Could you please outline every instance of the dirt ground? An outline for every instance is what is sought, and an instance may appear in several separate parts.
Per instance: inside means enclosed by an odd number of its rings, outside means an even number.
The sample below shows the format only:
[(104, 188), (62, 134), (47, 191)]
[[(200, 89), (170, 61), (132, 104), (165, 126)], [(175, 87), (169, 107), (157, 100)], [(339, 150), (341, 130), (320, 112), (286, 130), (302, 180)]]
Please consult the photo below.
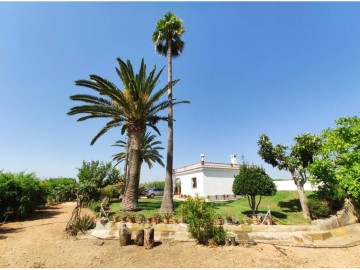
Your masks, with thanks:
[(355, 268), (360, 267), (360, 246), (345, 248), (306, 248), (286, 246), (274, 246), (270, 244), (260, 244), (250, 247), (236, 246), (211, 248), (198, 245), (190, 242), (184, 243), (157, 243), (153, 249), (149, 250), (133, 245), (120, 248), (118, 241), (114, 240), (84, 239), (77, 239), (64, 233), (65, 226), (74, 208), (74, 203), (64, 203), (38, 212), (30, 219), (20, 222), (7, 223), (0, 226), (0, 268), (36, 268), (40, 267), (53, 268), (153, 268), (176, 268), (180, 267), (187, 268), (237, 268), (241, 267), (252, 268), (318, 268), (322, 267), (335, 268), (351, 267)]

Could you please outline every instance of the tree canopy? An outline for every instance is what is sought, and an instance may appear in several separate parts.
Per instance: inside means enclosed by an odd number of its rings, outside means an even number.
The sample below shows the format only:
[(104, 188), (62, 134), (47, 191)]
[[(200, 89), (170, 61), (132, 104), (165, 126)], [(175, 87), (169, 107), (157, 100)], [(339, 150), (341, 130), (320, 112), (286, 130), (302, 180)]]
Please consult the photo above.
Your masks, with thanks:
[(360, 200), (360, 119), (357, 115), (352, 117), (342, 117), (335, 121), (336, 127), (327, 129), (322, 132), (321, 136), (323, 140), (323, 144), (313, 163), (310, 167), (310, 171), (312, 175), (312, 181), (317, 184), (319, 184), (319, 189), (327, 193), (327, 195), (334, 199), (338, 199), (345, 194), (353, 198), (359, 202)]
[[(233, 190), (234, 194), (239, 195), (243, 195), (247, 196), (248, 202), (253, 214), (258, 210), (258, 207), (261, 201), (261, 196), (272, 196), (276, 194), (277, 190), (275, 185), (270, 177), (265, 172), (264, 168), (254, 165), (249, 165), (244, 162), (240, 167), (240, 172), (235, 178), (233, 185)], [(256, 205), (256, 196), (260, 196), (258, 203)]]

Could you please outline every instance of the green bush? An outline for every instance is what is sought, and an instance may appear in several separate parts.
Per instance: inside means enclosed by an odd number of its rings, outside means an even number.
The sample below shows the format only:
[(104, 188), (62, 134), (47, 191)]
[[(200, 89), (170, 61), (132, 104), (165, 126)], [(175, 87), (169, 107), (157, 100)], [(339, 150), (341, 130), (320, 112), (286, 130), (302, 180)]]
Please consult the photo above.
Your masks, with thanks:
[(88, 204), (88, 208), (93, 211), (95, 212), (95, 213), (100, 211), (100, 202), (96, 201), (90, 201)]
[(101, 189), (101, 195), (103, 198), (106, 197), (110, 200), (109, 201), (113, 198), (118, 197), (119, 195), (119, 191), (120, 190), (116, 189), (115, 185), (109, 185)]
[(321, 200), (314, 198), (309, 198), (307, 204), (309, 209), (310, 215), (312, 219), (316, 219), (328, 217), (330, 213), (330, 209), (327, 202), (323, 200)]
[(95, 222), (95, 218), (88, 215), (84, 215), (77, 219), (72, 221), (69, 225), (69, 229), (68, 231), (73, 235), (78, 235), (76, 234), (80, 231), (83, 232), (90, 229), (94, 227)]
[(47, 195), (46, 190), (41, 184), (39, 179), (33, 173), (29, 174), (21, 173), (16, 174), (10, 173), (4, 173), (0, 172), (0, 219), (24, 217), (34, 212), (38, 208), (46, 203), (46, 197)]
[(52, 178), (41, 181), (42, 185), (46, 188), (48, 195), (48, 200), (57, 202), (72, 201), (76, 199), (76, 192), (79, 185), (74, 178)]
[(204, 199), (197, 196), (195, 198), (189, 197), (187, 199), (180, 207), (180, 213), (183, 219), (183, 221), (189, 224), (189, 230), (193, 237), (201, 244), (208, 245), (209, 239), (213, 239), (218, 244), (223, 244), (225, 240), (226, 234), (221, 226), (221, 228), (216, 227), (214, 223), (215, 219), (215, 211), (211, 204), (206, 203)]

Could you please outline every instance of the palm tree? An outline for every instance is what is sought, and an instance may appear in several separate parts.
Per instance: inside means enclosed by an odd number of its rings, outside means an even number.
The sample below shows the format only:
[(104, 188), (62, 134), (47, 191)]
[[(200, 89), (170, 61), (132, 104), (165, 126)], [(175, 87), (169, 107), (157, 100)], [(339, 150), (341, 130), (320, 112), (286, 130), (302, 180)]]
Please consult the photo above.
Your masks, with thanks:
[(160, 211), (163, 212), (173, 212), (173, 185), (172, 181), (173, 159), (173, 129), (172, 88), (172, 58), (179, 56), (182, 52), (184, 47), (184, 43), (181, 39), (181, 35), (185, 32), (185, 29), (180, 18), (168, 11), (156, 24), (156, 29), (153, 34), (152, 40), (155, 44), (156, 50), (160, 55), (167, 56), (168, 64), (168, 100), (169, 104), (168, 111), (168, 136), (167, 155), (166, 172), (164, 194)]
[[(156, 74), (156, 65), (149, 74), (146, 74), (146, 66), (143, 59), (142, 60), (138, 74), (134, 74), (133, 67), (128, 59), (127, 64), (118, 57), (119, 68), (115, 68), (123, 84), (123, 91), (112, 83), (101, 77), (96, 75), (90, 75), (90, 80), (79, 80), (74, 83), (79, 86), (83, 86), (94, 90), (101, 96), (95, 96), (86, 94), (74, 95), (70, 97), (71, 100), (84, 102), (86, 105), (76, 106), (70, 109), (67, 115), (86, 114), (77, 120), (82, 121), (94, 118), (106, 118), (110, 119), (108, 122), (91, 141), (91, 146), (95, 143), (97, 139), (111, 129), (117, 127), (121, 127), (121, 135), (127, 131), (130, 139), (129, 177), (122, 204), (122, 210), (127, 211), (137, 210), (138, 206), (138, 189), (140, 176), (141, 156), (141, 140), (146, 131), (147, 127), (153, 128), (156, 132), (161, 134), (156, 126), (159, 120), (163, 120), (167, 121), (168, 117), (159, 116), (158, 113), (167, 108), (169, 104), (169, 100), (163, 101), (159, 100), (167, 91), (168, 85), (157, 91), (153, 91), (158, 82), (163, 69)], [(178, 80), (170, 82), (173, 86)]]
[[(143, 137), (141, 141), (141, 156), (140, 158), (141, 164), (145, 161), (149, 168), (150, 170), (153, 166), (153, 163), (158, 163), (163, 167), (165, 166), (164, 165), (162, 161), (162, 156), (159, 152), (159, 150), (163, 150), (165, 148), (158, 146), (162, 143), (159, 141), (155, 141), (156, 136), (155, 135), (150, 133), (151, 132), (146, 132)], [(126, 149), (128, 145), (128, 141), (119, 140), (112, 146), (116, 146), (121, 147), (125, 149), (125, 152), (121, 152), (117, 154), (113, 155), (113, 161), (117, 162), (115, 166), (124, 161), (126, 161)]]

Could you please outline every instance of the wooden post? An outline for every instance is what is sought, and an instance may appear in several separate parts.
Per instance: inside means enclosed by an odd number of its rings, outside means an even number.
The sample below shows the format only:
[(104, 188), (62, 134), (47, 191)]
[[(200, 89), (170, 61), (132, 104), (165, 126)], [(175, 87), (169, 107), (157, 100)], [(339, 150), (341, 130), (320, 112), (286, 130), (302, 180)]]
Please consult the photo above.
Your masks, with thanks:
[(144, 229), (144, 243), (145, 249), (152, 249), (154, 245), (154, 228), (149, 228), (147, 229), (148, 228)]
[(142, 229), (138, 231), (137, 230), (135, 241), (134, 241), (136, 245), (140, 246), (144, 245), (144, 230)]
[(131, 236), (132, 232), (128, 227), (127, 229), (126, 224), (121, 224), (121, 226), (119, 232), (120, 246), (124, 246), (132, 244), (131, 243)]

